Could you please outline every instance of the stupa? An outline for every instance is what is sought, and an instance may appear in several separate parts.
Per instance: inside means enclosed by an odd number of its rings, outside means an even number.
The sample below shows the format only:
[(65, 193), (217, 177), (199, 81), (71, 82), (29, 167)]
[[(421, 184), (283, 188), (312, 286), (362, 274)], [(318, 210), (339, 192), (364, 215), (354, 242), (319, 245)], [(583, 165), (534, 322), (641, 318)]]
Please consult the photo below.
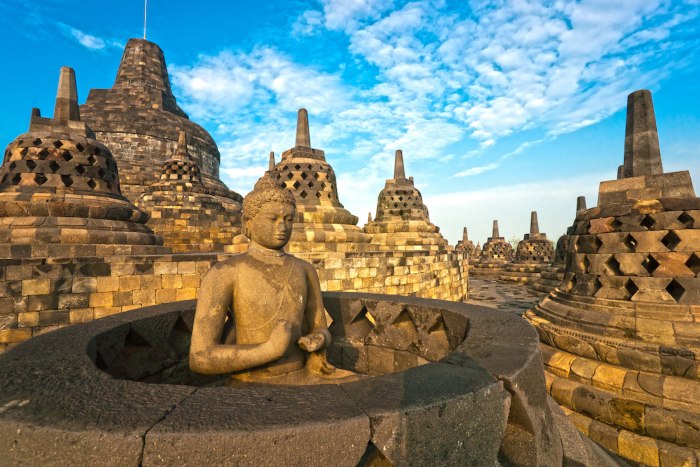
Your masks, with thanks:
[(561, 286), (525, 315), (540, 333), (550, 395), (569, 412), (570, 419), (588, 436), (606, 448), (635, 462), (655, 466), (696, 465), (700, 450), (700, 323), (697, 318), (700, 300), (700, 199), (696, 197), (689, 171), (663, 173), (651, 92), (642, 89), (628, 96), (624, 162), (617, 180), (601, 181), (597, 206), (577, 213), (564, 280)]
[(384, 189), (379, 193), (375, 218), (364, 227), (365, 232), (371, 235), (373, 248), (380, 251), (445, 250), (447, 246), (447, 242), (439, 232), (439, 228), (430, 222), (428, 210), (423, 202), (421, 193), (415, 186), (412, 178), (406, 178), (402, 150), (397, 150), (395, 154), (394, 177), (386, 181)]
[(146, 192), (135, 203), (152, 216), (149, 223), (157, 234), (163, 237), (165, 245), (171, 247), (174, 252), (223, 251), (224, 247), (231, 244), (234, 237), (241, 232), (240, 203), (215, 195), (202, 183), (201, 172), (197, 163), (189, 154), (185, 130), (180, 132), (178, 146), (173, 156), (164, 163), (160, 180), (147, 188)]
[(467, 228), (466, 225), (463, 229), (463, 236), (461, 240), (459, 240), (455, 247), (455, 250), (460, 251), (465, 251), (469, 254), (469, 258), (477, 258), (476, 251), (476, 247), (470, 239), (469, 241)]
[(492, 235), (483, 246), (482, 250), (477, 262), (470, 264), (470, 272), (475, 275), (479, 275), (498, 276), (504, 269), (507, 264), (513, 261), (513, 248), (507, 240), (499, 235), (498, 220), (493, 221)]
[[(551, 264), (540, 272), (539, 277), (531, 284), (533, 289), (539, 292), (546, 293), (550, 293), (562, 282), (566, 268), (566, 264), (567, 256), (570, 250), (570, 239), (573, 232), (573, 226), (567, 228), (566, 233), (559, 238), (554, 249), (554, 258)], [(576, 212), (582, 211), (586, 209), (586, 201), (584, 196), (577, 197), (577, 205)]]
[(33, 109), (28, 132), (20, 135), (7, 146), (0, 172), (0, 257), (14, 259), (124, 254), (147, 254), (168, 252), (162, 245), (162, 239), (147, 226), (148, 215), (130, 203), (121, 193), (117, 166), (110, 150), (96, 139), (90, 127), (81, 121), (77, 99), (77, 90), (74, 70), (62, 66), (53, 118), (41, 118), (39, 109)]
[[(294, 194), (296, 202), (296, 211), (292, 237), (286, 248), (291, 253), (320, 253), (327, 255), (366, 251), (370, 246), (370, 237), (357, 226), (358, 218), (343, 207), (338, 198), (335, 174), (330, 164), (326, 161), (324, 151), (311, 147), (307, 109), (299, 109), (298, 114), (295, 147), (282, 152), (281, 161), (272, 167), (275, 155), (271, 154), (270, 172), (280, 186), (285, 187)], [(242, 235), (236, 238), (234, 246), (229, 251), (245, 251), (247, 239)]]
[(187, 132), (189, 154), (200, 168), (202, 183), (213, 195), (224, 198), (222, 202), (241, 202), (241, 196), (227, 188), (219, 178), (220, 154), (214, 141), (207, 131), (189, 119), (188, 115), (179, 107), (173, 94), (163, 52), (157, 44), (146, 40), (133, 38), (127, 42), (113, 87), (109, 89), (92, 89), (80, 110), (84, 120), (93, 129), (98, 140), (110, 147), (120, 168), (121, 184), (125, 196), (133, 202), (153, 184), (160, 180), (163, 165), (176, 150), (180, 130)]
[(505, 267), (505, 272), (498, 277), (503, 280), (525, 283), (529, 283), (539, 278), (539, 274), (544, 268), (550, 264), (554, 256), (554, 249), (551, 243), (547, 238), (545, 233), (540, 233), (539, 230), (537, 211), (531, 211), (530, 232), (524, 235), (524, 239), (517, 244), (515, 255), (515, 261)]

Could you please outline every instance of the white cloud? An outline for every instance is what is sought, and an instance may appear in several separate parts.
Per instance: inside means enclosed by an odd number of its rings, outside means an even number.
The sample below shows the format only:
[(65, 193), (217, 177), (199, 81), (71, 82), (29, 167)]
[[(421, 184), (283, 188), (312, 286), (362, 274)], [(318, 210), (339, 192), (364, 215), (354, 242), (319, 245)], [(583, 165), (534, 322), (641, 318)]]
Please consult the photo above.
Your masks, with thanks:
[(492, 163), (487, 165), (473, 167), (457, 173), (452, 176), (455, 177), (465, 177), (478, 175), (482, 173), (496, 169), (499, 165), (495, 163)]
[(69, 25), (62, 23), (58, 23), (60, 30), (66, 35), (76, 40), (80, 44), (90, 50), (102, 50), (111, 47), (120, 48), (124, 46), (121, 42), (110, 39), (105, 39), (89, 34)]

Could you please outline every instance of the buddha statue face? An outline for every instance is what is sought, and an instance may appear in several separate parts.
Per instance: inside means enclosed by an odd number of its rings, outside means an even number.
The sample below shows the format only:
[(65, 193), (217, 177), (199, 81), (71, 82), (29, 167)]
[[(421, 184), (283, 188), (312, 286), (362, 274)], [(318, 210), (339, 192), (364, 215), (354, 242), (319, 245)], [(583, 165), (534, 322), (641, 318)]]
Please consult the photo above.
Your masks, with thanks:
[(272, 249), (281, 249), (286, 245), (290, 238), (292, 230), (294, 211), (293, 205), (282, 203), (269, 202), (262, 205), (256, 215), (246, 221), (246, 228), (247, 234), (252, 241), (265, 248)]

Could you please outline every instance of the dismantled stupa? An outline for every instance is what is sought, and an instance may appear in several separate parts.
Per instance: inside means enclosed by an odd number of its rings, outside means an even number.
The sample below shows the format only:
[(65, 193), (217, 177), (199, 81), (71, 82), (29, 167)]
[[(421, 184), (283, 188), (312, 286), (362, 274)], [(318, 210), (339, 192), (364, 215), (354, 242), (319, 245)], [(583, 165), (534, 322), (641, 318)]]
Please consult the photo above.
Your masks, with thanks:
[(62, 66), (53, 118), (42, 118), (38, 109), (32, 110), (29, 131), (19, 136), (7, 146), (0, 174), (0, 257), (17, 259), (125, 254), (144, 254), (168, 252), (162, 245), (162, 239), (147, 226), (148, 215), (130, 203), (121, 193), (117, 166), (109, 148), (96, 140), (92, 130), (81, 120), (77, 99), (77, 88), (73, 69)]
[(375, 218), (364, 227), (365, 232), (371, 235), (371, 241), (374, 249), (382, 251), (430, 250), (437, 251), (446, 249), (447, 242), (439, 232), (439, 228), (430, 222), (428, 210), (423, 202), (421, 193), (414, 185), (413, 178), (406, 178), (402, 150), (397, 150), (395, 154), (394, 177), (387, 180), (384, 189), (379, 193)]
[(465, 251), (469, 254), (469, 258), (477, 259), (476, 251), (477, 247), (473, 243), (468, 237), (468, 231), (466, 225), (463, 229), (463, 236), (461, 240), (459, 240), (455, 247), (455, 251)]
[[(551, 264), (543, 269), (538, 277), (531, 285), (535, 291), (546, 293), (550, 293), (561, 284), (565, 274), (567, 257), (570, 250), (570, 239), (573, 232), (573, 226), (567, 228), (566, 233), (559, 238), (554, 249), (554, 258)], [(577, 197), (577, 204), (576, 213), (586, 209), (586, 201), (584, 196)]]
[(240, 204), (212, 194), (202, 183), (199, 166), (188, 152), (186, 132), (181, 130), (177, 148), (173, 156), (164, 163), (160, 180), (147, 188), (146, 192), (137, 200), (136, 205), (151, 214), (150, 224), (155, 232), (163, 237), (165, 245), (171, 247), (174, 252), (223, 251), (224, 247), (231, 244), (234, 237), (241, 233), (240, 220)]
[(200, 169), (202, 182), (212, 195), (222, 197), (222, 203), (240, 203), (242, 199), (240, 195), (228, 189), (219, 178), (220, 154), (214, 141), (207, 131), (189, 119), (187, 115), (178, 105), (172, 91), (163, 52), (157, 44), (146, 40), (133, 38), (127, 42), (113, 87), (109, 89), (92, 89), (80, 110), (83, 119), (94, 131), (97, 139), (110, 147), (120, 168), (121, 185), (124, 195), (134, 203), (152, 185), (161, 179), (163, 165), (176, 150), (180, 129), (187, 133), (189, 154)]
[(473, 275), (482, 275), (497, 276), (503, 271), (505, 266), (513, 260), (513, 249), (509, 242), (503, 237), (499, 235), (498, 221), (494, 219), (493, 224), (492, 235), (483, 246), (481, 253), (477, 261), (473, 263), (470, 262), (470, 270)]
[(505, 272), (498, 278), (505, 280), (526, 283), (530, 283), (539, 277), (540, 272), (551, 263), (554, 253), (552, 242), (548, 240), (545, 233), (540, 233), (539, 230), (537, 211), (531, 211), (530, 232), (524, 235), (523, 240), (519, 242), (516, 248), (514, 262), (505, 266)]
[(569, 412), (570, 419), (588, 436), (606, 448), (638, 463), (657, 466), (696, 465), (700, 451), (700, 324), (698, 317), (700, 300), (700, 200), (696, 197), (689, 171), (663, 173), (651, 93), (643, 89), (628, 96), (624, 162), (617, 180), (601, 182), (597, 206), (577, 213), (571, 238), (571, 248), (563, 284), (525, 315), (540, 333), (550, 395)]

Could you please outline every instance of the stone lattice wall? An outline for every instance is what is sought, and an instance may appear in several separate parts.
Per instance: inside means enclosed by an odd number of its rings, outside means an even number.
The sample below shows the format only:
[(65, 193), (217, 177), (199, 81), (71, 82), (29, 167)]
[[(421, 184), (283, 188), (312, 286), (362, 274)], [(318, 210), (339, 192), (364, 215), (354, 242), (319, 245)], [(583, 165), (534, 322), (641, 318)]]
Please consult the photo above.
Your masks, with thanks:
[[(215, 263), (231, 256), (226, 254), (203, 253), (141, 256), (117, 256), (64, 259), (0, 259), (0, 351), (34, 336), (65, 325), (84, 322), (144, 306), (196, 298), (202, 275)], [(466, 254), (458, 253), (434, 255), (417, 252), (396, 257), (390, 254), (362, 255), (343, 258), (312, 258), (313, 254), (298, 255), (314, 265), (320, 275), (322, 290), (365, 292), (404, 295), (459, 301), (467, 296)]]

